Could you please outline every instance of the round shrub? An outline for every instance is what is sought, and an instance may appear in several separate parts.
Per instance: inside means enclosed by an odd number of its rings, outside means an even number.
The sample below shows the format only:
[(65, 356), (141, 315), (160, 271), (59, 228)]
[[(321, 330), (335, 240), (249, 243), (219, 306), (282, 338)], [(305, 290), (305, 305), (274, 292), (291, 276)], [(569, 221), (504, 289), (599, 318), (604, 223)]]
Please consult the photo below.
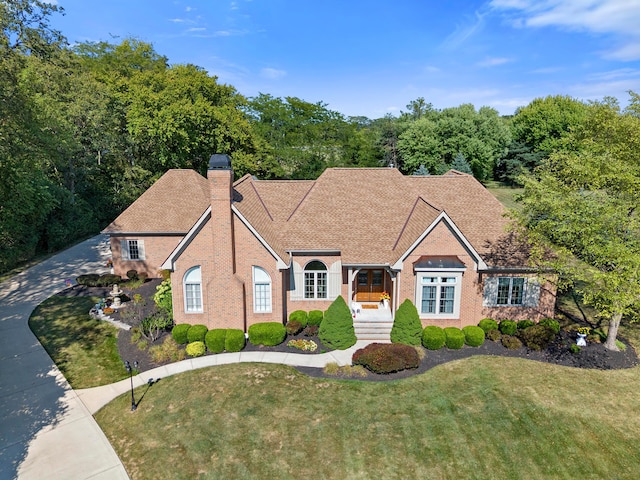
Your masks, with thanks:
[(510, 335), (502, 335), (501, 340), (502, 345), (508, 349), (512, 350), (516, 350), (522, 347), (522, 342), (516, 336)]
[(422, 343), (424, 347), (430, 350), (437, 350), (443, 347), (446, 340), (446, 336), (444, 331), (441, 327), (437, 326), (428, 326), (423, 330), (422, 337)]
[(88, 274), (84, 275), (81, 275), (76, 278), (76, 282), (80, 285), (89, 286), (96, 286), (100, 277), (100, 275), (96, 274)]
[(302, 331), (303, 327), (303, 326), (299, 321), (295, 320), (290, 320), (285, 327), (288, 335), (296, 335)]
[(498, 329), (497, 328), (495, 329), (489, 330), (486, 334), (486, 338), (492, 341), (497, 342), (501, 340), (502, 335)]
[(225, 349), (225, 341), (227, 330), (225, 329), (213, 329), (206, 332), (205, 337), (205, 344), (208, 350), (212, 353), (222, 353)]
[(320, 326), (322, 321), (324, 317), (324, 312), (321, 310), (311, 310), (308, 314), (308, 325), (313, 326)]
[(249, 340), (252, 344), (257, 345), (274, 346), (283, 342), (286, 336), (286, 331), (285, 326), (278, 322), (262, 322), (250, 326), (248, 330)]
[(129, 280), (138, 280), (139, 276), (137, 270), (133, 269), (126, 271), (126, 275)]
[(204, 342), (200, 341), (194, 341), (196, 342), (189, 343), (186, 347), (186, 354), (192, 357), (196, 357), (201, 356), (205, 354), (205, 346)]
[(237, 329), (227, 329), (226, 334), (224, 347), (227, 352), (238, 352), (242, 350), (245, 346), (246, 338), (243, 330)]
[(554, 331), (550, 326), (539, 324), (522, 331), (521, 337), (524, 344), (532, 350), (540, 351), (546, 349), (556, 335)]
[(463, 332), (459, 328), (455, 327), (445, 327), (444, 332), (446, 337), (445, 344), (449, 349), (461, 349), (465, 342), (465, 336)]
[(188, 339), (187, 334), (191, 326), (190, 324), (178, 324), (173, 327), (172, 332), (172, 336), (177, 343), (182, 345), (188, 343)]
[(515, 334), (517, 330), (517, 325), (515, 321), (509, 320), (502, 320), (499, 325), (499, 329), (502, 334), (505, 335), (515, 335)]
[(403, 344), (383, 344), (373, 343), (355, 352), (352, 358), (353, 365), (361, 365), (374, 373), (383, 374), (387, 374), (408, 369), (417, 368), (420, 363), (419, 355), (415, 348), (411, 346)]
[(548, 327), (551, 328), (556, 336), (560, 331), (560, 324), (557, 320), (550, 318), (546, 318), (539, 321), (538, 325), (543, 325)]
[(465, 343), (470, 346), (475, 347), (479, 347), (484, 343), (485, 337), (485, 332), (481, 327), (477, 326), (465, 326), (462, 330), (464, 334), (465, 338)]
[(292, 321), (296, 321), (300, 323), (303, 329), (308, 323), (308, 315), (306, 311), (301, 310), (297, 310), (290, 313), (289, 318), (289, 322)]
[(189, 343), (196, 342), (203, 342), (204, 344), (206, 334), (208, 330), (207, 326), (202, 324), (192, 325), (189, 329), (187, 333), (187, 339)]
[(517, 329), (519, 330), (523, 330), (535, 325), (535, 324), (536, 323), (531, 320), (525, 319), (527, 320), (521, 320), (517, 322)]
[(479, 322), (478, 326), (483, 329), (485, 333), (487, 333), (491, 330), (497, 330), (498, 328), (498, 322), (490, 318), (484, 318)]
[(303, 335), (308, 337), (313, 336), (317, 336), (319, 331), (319, 326), (315, 325), (308, 325), (303, 331)]

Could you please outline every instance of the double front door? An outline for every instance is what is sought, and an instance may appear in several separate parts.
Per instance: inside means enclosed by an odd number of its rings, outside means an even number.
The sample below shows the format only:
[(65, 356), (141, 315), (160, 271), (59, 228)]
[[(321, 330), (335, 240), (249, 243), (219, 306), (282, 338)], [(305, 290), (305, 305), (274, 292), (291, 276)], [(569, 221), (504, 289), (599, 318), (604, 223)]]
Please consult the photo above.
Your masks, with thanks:
[(367, 269), (365, 270), (360, 270), (357, 275), (356, 296), (356, 301), (361, 302), (380, 302), (380, 294), (384, 291), (384, 270), (380, 269)]

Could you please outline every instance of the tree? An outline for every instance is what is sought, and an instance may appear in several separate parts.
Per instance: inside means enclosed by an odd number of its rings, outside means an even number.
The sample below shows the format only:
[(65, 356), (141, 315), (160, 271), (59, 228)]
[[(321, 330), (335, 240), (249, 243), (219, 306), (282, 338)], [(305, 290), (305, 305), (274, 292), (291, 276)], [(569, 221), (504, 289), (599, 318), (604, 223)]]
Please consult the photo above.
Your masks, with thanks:
[(469, 164), (464, 156), (461, 152), (458, 152), (451, 165), (451, 168), (460, 172), (465, 173), (472, 175), (473, 173), (471, 168)]
[(408, 345), (418, 346), (421, 345), (422, 335), (423, 328), (419, 316), (418, 312), (414, 304), (407, 298), (398, 308), (395, 314), (393, 326), (390, 334), (390, 338), (393, 343), (402, 343)]
[(350, 310), (342, 296), (338, 296), (325, 312), (323, 320), (319, 328), (318, 335), (323, 344), (329, 347), (343, 350), (348, 348), (355, 344), (357, 340), (355, 334), (352, 315)]
[(609, 324), (608, 335), (605, 346), (613, 351), (618, 349), (615, 342), (619, 325), (623, 318), (637, 316), (640, 305), (640, 201), (640, 119), (627, 112), (621, 112), (617, 102), (607, 100), (589, 106), (584, 123), (571, 136), (570, 141), (575, 142), (577, 148), (572, 151), (558, 151), (545, 160), (532, 176), (525, 179), (521, 213), (514, 214), (536, 245), (551, 245), (558, 255), (552, 264), (572, 281), (581, 281), (576, 287), (586, 302), (594, 307), (601, 318), (607, 319)]

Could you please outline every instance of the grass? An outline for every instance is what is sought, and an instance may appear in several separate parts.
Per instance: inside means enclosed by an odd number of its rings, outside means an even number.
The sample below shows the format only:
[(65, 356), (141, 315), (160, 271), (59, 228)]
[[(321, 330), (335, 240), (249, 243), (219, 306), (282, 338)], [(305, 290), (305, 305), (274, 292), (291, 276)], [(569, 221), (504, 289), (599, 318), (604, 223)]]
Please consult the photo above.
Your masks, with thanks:
[(486, 182), (485, 186), (506, 208), (517, 210), (521, 206), (515, 202), (515, 196), (523, 192), (523, 188), (509, 186), (500, 182), (494, 181)]
[(117, 350), (117, 328), (107, 323), (92, 319), (88, 314), (89, 310), (99, 299), (88, 297), (67, 297), (53, 296), (46, 300), (35, 309), (29, 321), (29, 326), (74, 389), (78, 389), (108, 384), (125, 378), (127, 374)]
[[(520, 359), (479, 356), (446, 364), (409, 379), (382, 383), (311, 378), (282, 365), (242, 364), (218, 366), (166, 378), (149, 388), (135, 413), (128, 414), (130, 397), (121, 396), (97, 413), (96, 417), (133, 479), (297, 478), (354, 479), (383, 478), (485, 479), (534, 478), (636, 478), (640, 467), (640, 404), (635, 400), (640, 386), (639, 369), (604, 371), (579, 370)], [(136, 396), (141, 396), (145, 389), (137, 389)]]

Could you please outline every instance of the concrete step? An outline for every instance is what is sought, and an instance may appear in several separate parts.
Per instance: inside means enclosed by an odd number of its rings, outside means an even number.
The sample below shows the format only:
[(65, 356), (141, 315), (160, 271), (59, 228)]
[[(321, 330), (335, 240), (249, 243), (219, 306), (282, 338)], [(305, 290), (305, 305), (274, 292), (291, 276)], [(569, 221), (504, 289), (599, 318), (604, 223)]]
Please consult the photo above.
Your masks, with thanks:
[(358, 340), (375, 341), (379, 343), (391, 343), (389, 334), (377, 333), (379, 334), (370, 333), (369, 334), (357, 335)]

